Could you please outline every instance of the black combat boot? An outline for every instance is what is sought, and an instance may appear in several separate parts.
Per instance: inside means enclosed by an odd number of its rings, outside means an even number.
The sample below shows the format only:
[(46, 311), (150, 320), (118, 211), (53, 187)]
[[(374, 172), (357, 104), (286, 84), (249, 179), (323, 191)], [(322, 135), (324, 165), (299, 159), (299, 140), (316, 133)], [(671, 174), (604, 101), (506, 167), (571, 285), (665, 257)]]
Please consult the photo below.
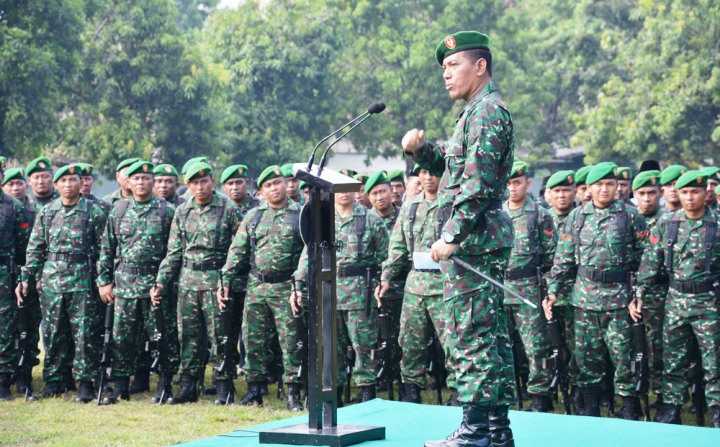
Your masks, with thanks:
[(720, 406), (715, 405), (717, 406), (711, 406), (710, 409), (711, 419), (711, 423), (714, 428), (720, 428)]
[(246, 393), (238, 404), (247, 406), (254, 405), (263, 406), (263, 396), (262, 392), (263, 388), (261, 383), (248, 383), (248, 388)]
[(489, 429), (491, 445), (493, 447), (514, 447), (514, 440), (512, 431), (510, 427), (510, 421), (508, 416), (509, 406), (496, 406), (489, 413)]
[(173, 405), (197, 402), (198, 398), (197, 379), (191, 376), (187, 375), (183, 375), (181, 378), (181, 388), (180, 392), (178, 396), (173, 398), (172, 403)]
[(232, 379), (217, 379), (215, 383), (216, 383), (217, 396), (214, 402), (215, 405), (230, 405), (234, 403), (235, 393), (234, 385)]
[(667, 403), (663, 403), (657, 411), (654, 421), (663, 423), (672, 424), (681, 424), (681, 406)]
[(488, 407), (475, 405), (463, 406), (463, 419), (459, 428), (445, 440), (437, 441), (429, 441), (424, 444), (425, 447), (490, 447), (489, 424), (489, 416)]
[(149, 391), (149, 381), (150, 371), (145, 369), (137, 369), (133, 378), (132, 383), (129, 389), (130, 394), (135, 394)]
[(303, 410), (303, 406), (300, 393), (300, 384), (290, 383), (292, 384), (288, 384), (287, 399), (287, 406), (288, 410), (295, 412), (299, 412)]
[(404, 389), (402, 400), (403, 402), (422, 403), (421, 392), (421, 388), (416, 384), (408, 383), (406, 384), (402, 384), (401, 388)]
[(9, 401), (13, 399), (13, 397), (10, 388), (11, 379), (9, 375), (0, 375), (0, 401)]
[(637, 397), (631, 396), (623, 396), (623, 404), (621, 408), (617, 414), (620, 418), (628, 420), (639, 420), (641, 415), (640, 401)]
[(536, 394), (531, 394), (531, 405), (529, 410), (532, 412), (549, 412), (553, 410), (552, 402), (549, 396)]
[(78, 392), (76, 398), (75, 397), (76, 402), (87, 403), (93, 400), (95, 396), (94, 392), (94, 388), (92, 382), (88, 381), (82, 381), (79, 383)]
[(365, 386), (360, 386), (360, 391), (359, 402), (365, 402), (376, 398), (376, 389), (375, 385), (367, 385)]
[(50, 382), (46, 383), (41, 393), (42, 398), (48, 398), (61, 397), (65, 391), (65, 382)]
[(129, 386), (130, 378), (128, 377), (119, 378), (113, 379), (111, 385), (106, 388), (103, 392), (103, 396), (101, 402), (104, 405), (109, 405), (117, 403), (121, 400), (127, 401), (130, 399)]
[(600, 397), (597, 388), (582, 388), (581, 391), (583, 399), (583, 411), (582, 415), (589, 416), (600, 417)]
[(160, 376), (154, 397), (151, 399), (154, 404), (160, 404), (171, 403), (173, 399), (172, 384), (172, 378), (168, 376)]

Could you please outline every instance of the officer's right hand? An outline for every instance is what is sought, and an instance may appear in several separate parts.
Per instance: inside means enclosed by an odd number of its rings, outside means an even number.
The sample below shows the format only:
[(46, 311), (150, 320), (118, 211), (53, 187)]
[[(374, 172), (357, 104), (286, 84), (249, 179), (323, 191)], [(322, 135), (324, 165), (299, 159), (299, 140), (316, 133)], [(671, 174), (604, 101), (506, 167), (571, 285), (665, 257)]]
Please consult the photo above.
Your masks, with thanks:
[(162, 285), (156, 284), (156, 285), (152, 287), (150, 291), (150, 295), (151, 301), (154, 306), (158, 306), (161, 302), (162, 296), (161, 297), (163, 287)]
[(298, 316), (302, 310), (302, 295), (300, 291), (296, 290), (291, 292), (289, 300), (292, 312), (294, 316)]
[(389, 282), (385, 281), (381, 281), (380, 283), (375, 289), (374, 295), (376, 300), (377, 304), (378, 307), (382, 307), (382, 299), (387, 292), (389, 290), (390, 286)]
[(219, 306), (221, 310), (225, 310), (226, 304), (229, 299), (230, 292), (230, 288), (227, 286), (223, 287), (218, 287), (216, 294), (218, 305)]
[(15, 293), (17, 301), (17, 306), (21, 306), (23, 302), (23, 299), (27, 296), (29, 287), (28, 282), (24, 281), (18, 284), (15, 290)]
[(103, 286), (99, 286), (98, 289), (101, 301), (106, 304), (114, 302), (115, 298), (113, 292), (113, 285), (114, 284), (110, 283)]
[(549, 294), (546, 299), (542, 301), (542, 306), (547, 320), (551, 320), (553, 316), (552, 312), (552, 308), (557, 299), (556, 295), (552, 294)]
[(404, 135), (402, 139), (402, 143), (403, 151), (407, 154), (415, 154), (416, 151), (425, 144), (424, 130), (415, 128), (410, 130)]

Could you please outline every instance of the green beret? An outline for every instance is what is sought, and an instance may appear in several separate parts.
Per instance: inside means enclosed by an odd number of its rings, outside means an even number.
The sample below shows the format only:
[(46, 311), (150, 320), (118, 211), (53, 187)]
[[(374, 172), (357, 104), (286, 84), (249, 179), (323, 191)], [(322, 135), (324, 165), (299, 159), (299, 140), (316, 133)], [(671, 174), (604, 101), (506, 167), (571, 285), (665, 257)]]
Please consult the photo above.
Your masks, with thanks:
[(131, 157), (133, 158), (128, 158), (123, 160), (119, 162), (116, 168), (115, 172), (118, 172), (127, 167), (140, 160), (140, 158), (136, 157)]
[(288, 178), (294, 178), (293, 165), (292, 163), (287, 163), (285, 164), (284, 164), (280, 167), (281, 171), (283, 177)]
[(135, 174), (142, 173), (153, 174), (154, 165), (150, 162), (145, 160), (139, 160), (134, 163), (128, 167), (126, 174), (128, 178)]
[(460, 31), (446, 36), (438, 45), (436, 51), (436, 59), (441, 66), (444, 59), (450, 55), (459, 52), (472, 49), (483, 49), (490, 50), (489, 37), (485, 34), (475, 31)]
[(685, 187), (706, 187), (706, 183), (707, 177), (703, 170), (689, 170), (680, 176), (676, 182), (675, 189), (681, 189)]
[(177, 171), (173, 165), (169, 164), (160, 164), (155, 166), (152, 173), (156, 176), (169, 176), (178, 177)]
[(530, 166), (525, 162), (520, 160), (516, 160), (513, 164), (511, 169), (510, 178), (514, 178), (527, 175), (528, 170)]
[(201, 156), (197, 157), (194, 157), (186, 161), (183, 166), (181, 170), (181, 174), (185, 175), (190, 167), (194, 164), (198, 162), (203, 162), (208, 163), (208, 158), (205, 156)]
[(659, 184), (660, 171), (657, 170), (641, 171), (634, 179), (632, 183), (632, 190), (634, 191), (643, 187), (650, 186), (658, 186)]
[(661, 173), (659, 181), (660, 185), (667, 185), (678, 179), (679, 177), (687, 171), (686, 167), (682, 165), (670, 165), (660, 172)]
[(358, 181), (362, 183), (364, 185), (368, 179), (370, 175), (362, 173), (357, 173), (353, 178)]
[(365, 181), (364, 192), (368, 195), (372, 189), (378, 185), (385, 184), (389, 183), (388, 177), (384, 171), (379, 171), (369, 176), (366, 182)]
[(420, 164), (416, 164), (416, 167), (420, 169), (425, 169), (429, 171), (432, 176), (442, 177), (445, 169), (445, 158), (436, 151), (433, 158), (431, 161), (422, 163)]
[(701, 171), (705, 174), (708, 179), (712, 179), (713, 180), (718, 181), (718, 173), (720, 172), (720, 168), (712, 166), (710, 167), (706, 167), (701, 169)]
[(185, 182), (187, 183), (191, 181), (195, 177), (202, 177), (207, 175), (212, 176), (212, 167), (206, 162), (202, 161), (198, 161), (188, 167), (184, 175)]
[(591, 169), (592, 169), (592, 165), (588, 166), (584, 166), (580, 168), (575, 172), (574, 179), (576, 184), (579, 185), (586, 184), (586, 182), (587, 176)]
[(617, 179), (622, 180), (630, 180), (632, 177), (631, 169), (628, 167), (617, 167), (615, 170), (615, 175)]
[(387, 172), (386, 177), (387, 175), (387, 180), (391, 182), (393, 181), (397, 181), (404, 182), (404, 170), (398, 169), (394, 169), (396, 170), (391, 170)]
[(262, 186), (265, 181), (273, 179), (279, 177), (284, 177), (281, 168), (277, 165), (272, 165), (265, 168), (257, 178), (257, 188), (263, 187)]
[(235, 164), (226, 168), (222, 173), (220, 177), (220, 183), (223, 184), (227, 181), (232, 178), (241, 178), (246, 177), (248, 169), (247, 165), (241, 164)]
[(16, 179), (20, 179), (25, 180), (23, 169), (18, 167), (15, 167), (5, 170), (1, 185), (4, 185), (10, 181)]
[(545, 186), (548, 190), (558, 186), (571, 186), (575, 184), (574, 177), (574, 171), (570, 170), (561, 170), (551, 175), (547, 181)]
[(54, 173), (53, 178), (53, 182), (57, 182), (61, 177), (68, 175), (80, 175), (80, 169), (74, 164), (70, 164), (64, 166), (60, 168)]
[(39, 157), (30, 161), (26, 167), (25, 172), (28, 177), (36, 172), (44, 172), (42, 171), (52, 172), (52, 168), (50, 160), (46, 157)]
[(350, 169), (340, 169), (338, 172), (343, 175), (353, 178), (358, 174), (357, 171)]
[(591, 185), (603, 179), (610, 178), (615, 179), (616, 177), (615, 171), (617, 167), (616, 163), (610, 162), (600, 162), (592, 167), (588, 173), (586, 179), (586, 184)]
[(81, 163), (76, 163), (76, 166), (79, 171), (80, 176), (92, 176), (93, 174), (94, 166), (88, 163), (80, 162)]

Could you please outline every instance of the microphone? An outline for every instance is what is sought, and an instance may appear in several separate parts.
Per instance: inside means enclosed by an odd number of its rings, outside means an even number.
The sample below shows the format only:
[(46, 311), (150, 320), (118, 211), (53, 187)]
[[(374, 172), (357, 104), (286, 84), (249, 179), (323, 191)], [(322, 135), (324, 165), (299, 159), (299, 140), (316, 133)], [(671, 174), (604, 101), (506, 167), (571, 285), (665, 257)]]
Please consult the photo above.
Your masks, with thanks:
[(375, 103), (370, 106), (367, 111), (357, 116), (343, 125), (326, 136), (316, 144), (309, 158), (307, 166), (307, 171), (310, 172), (315, 158), (316, 152), (319, 146), (326, 141), (336, 134), (349, 125), (352, 125), (359, 121), (364, 119), (371, 114), (381, 113), (385, 108), (385, 103)]

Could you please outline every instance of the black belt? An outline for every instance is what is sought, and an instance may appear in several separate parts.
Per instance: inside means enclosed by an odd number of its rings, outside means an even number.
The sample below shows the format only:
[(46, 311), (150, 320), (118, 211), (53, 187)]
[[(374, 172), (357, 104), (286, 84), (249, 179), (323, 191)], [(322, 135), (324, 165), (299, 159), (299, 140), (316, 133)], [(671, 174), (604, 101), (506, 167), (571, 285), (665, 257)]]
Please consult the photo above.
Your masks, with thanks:
[(531, 278), (535, 278), (537, 275), (537, 270), (536, 265), (530, 264), (523, 267), (507, 271), (506, 270), (505, 276), (505, 280), (511, 281)]
[[(337, 277), (341, 278), (346, 277), (351, 277), (360, 276), (364, 277), (367, 273), (368, 267), (356, 266), (342, 266), (337, 269)], [(371, 275), (375, 275), (377, 272), (377, 267), (370, 267)]]
[(74, 263), (81, 262), (85, 262), (89, 260), (88, 254), (64, 253), (49, 252), (47, 255), (47, 261), (59, 262)]
[(681, 293), (696, 294), (709, 292), (716, 289), (717, 285), (716, 284), (717, 278), (713, 279), (708, 279), (703, 281), (693, 280), (676, 280), (674, 279), (670, 281), (670, 287), (675, 290)]
[(272, 284), (285, 282), (288, 281), (292, 278), (293, 271), (280, 271), (276, 272), (268, 271), (264, 271), (262, 272), (254, 270), (249, 273), (260, 281), (258, 282)]
[(217, 260), (209, 260), (197, 262), (187, 260), (183, 260), (183, 267), (195, 271), (209, 271), (218, 270), (222, 268), (224, 262)]
[(620, 283), (626, 283), (629, 279), (629, 272), (622, 270), (599, 270), (583, 267), (582, 266), (578, 268), (578, 274), (592, 281), (605, 284)]
[(153, 275), (157, 274), (160, 265), (154, 264), (140, 264), (130, 265), (122, 263), (118, 267), (118, 271), (126, 274), (135, 275)]
[(441, 271), (439, 268), (435, 269), (418, 269), (412, 268), (411, 271), (423, 273), (441, 273)]

